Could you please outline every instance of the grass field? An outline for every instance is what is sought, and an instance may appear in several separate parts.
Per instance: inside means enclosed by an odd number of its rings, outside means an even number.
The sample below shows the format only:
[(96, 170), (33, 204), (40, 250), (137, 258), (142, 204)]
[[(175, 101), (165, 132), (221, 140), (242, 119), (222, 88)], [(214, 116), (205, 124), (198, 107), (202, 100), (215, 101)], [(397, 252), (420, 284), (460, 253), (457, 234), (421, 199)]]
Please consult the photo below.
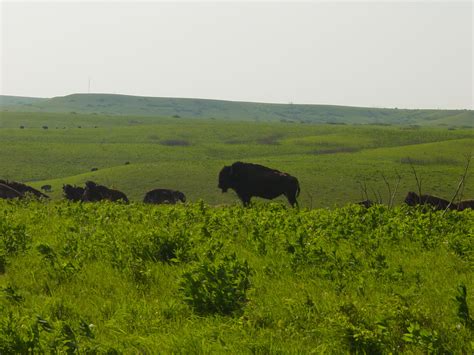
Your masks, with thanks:
[[(52, 201), (0, 201), (0, 354), (15, 353), (235, 353), (256, 354), (279, 353), (473, 353), (474, 337), (474, 212), (427, 212), (402, 205), (390, 208), (383, 204), (367, 209), (349, 203), (363, 199), (359, 184), (366, 183), (370, 198), (389, 202), (384, 176), (393, 190), (401, 176), (395, 203), (400, 204), (408, 190), (417, 190), (412, 165), (422, 180), (422, 191), (451, 199), (464, 170), (467, 157), (474, 152), (474, 130), (449, 124), (457, 118), (437, 117), (448, 126), (424, 127), (409, 125), (346, 125), (275, 122), (241, 122), (229, 120), (95, 114), (2, 112), (0, 116), (0, 177), (25, 182), (37, 188), (47, 183), (53, 186)], [(281, 197), (272, 203), (257, 199), (251, 208), (243, 208), (233, 191), (223, 195), (217, 187), (219, 169), (238, 160), (258, 163), (296, 175), (301, 184), (300, 209), (291, 209)], [(82, 184), (89, 179), (124, 191), (132, 200), (131, 204), (93, 203), (69, 203), (62, 199), (62, 183)], [(140, 203), (146, 191), (156, 188), (169, 188), (183, 191), (191, 202), (174, 206), (151, 206)], [(474, 178), (471, 166), (462, 191), (464, 198), (474, 198)]]
[(252, 208), (232, 207), (211, 207), (202, 203), (174, 206), (148, 206), (141, 204), (83, 203), (19, 201), (15, 202), (0, 200), (0, 221), (0, 353), (199, 353), (265, 354), (270, 353), (442, 353), (465, 354), (474, 352), (474, 296), (474, 212), (424, 212), (404, 206), (390, 210), (383, 206), (367, 209), (354, 205), (339, 209), (296, 210), (276, 204), (258, 204)]
[[(398, 173), (402, 178), (395, 201), (400, 202), (408, 190), (416, 190), (416, 183), (409, 164), (411, 160), (422, 179), (422, 188), (424, 192), (450, 198), (455, 191), (465, 163), (465, 156), (474, 151), (474, 131), (470, 129), (450, 129), (443, 127), (340, 125), (238, 122), (129, 116), (114, 116), (4, 112), (0, 118), (0, 140), (3, 146), (0, 161), (2, 169), (1, 177), (30, 183), (37, 188), (47, 183), (53, 186), (52, 197), (60, 199), (62, 183), (81, 184), (90, 179), (122, 190), (132, 199), (139, 202), (147, 191), (156, 188), (168, 188), (182, 190), (192, 202), (201, 199), (211, 204), (233, 203), (237, 199), (233, 192), (222, 194), (217, 188), (217, 175), (222, 167), (239, 160), (263, 164), (289, 173), (299, 178), (302, 189), (300, 200), (305, 207), (330, 207), (361, 200), (360, 182), (366, 182), (372, 200), (378, 192), (388, 202), (388, 192), (382, 177), (383, 173), (394, 189)], [(470, 172), (463, 194), (467, 198), (474, 198), (474, 180)]]

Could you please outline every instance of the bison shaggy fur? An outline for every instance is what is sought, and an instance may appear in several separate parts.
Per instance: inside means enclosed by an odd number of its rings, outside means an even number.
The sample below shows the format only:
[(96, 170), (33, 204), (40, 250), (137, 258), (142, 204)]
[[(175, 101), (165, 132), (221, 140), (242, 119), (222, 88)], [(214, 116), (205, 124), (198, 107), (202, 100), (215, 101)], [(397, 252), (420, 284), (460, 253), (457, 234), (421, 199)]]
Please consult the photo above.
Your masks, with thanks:
[(441, 210), (452, 209), (456, 209), (456, 205), (452, 204), (450, 205), (449, 201), (442, 198), (430, 195), (419, 195), (414, 192), (408, 192), (408, 193), (405, 199), (405, 203), (410, 206), (423, 205), (427, 205), (431, 206), (436, 210)]
[(1, 183), (0, 184), (0, 198), (5, 199), (21, 198), (24, 196), (19, 192), (17, 191), (5, 184)]
[(474, 209), (474, 200), (463, 200), (456, 204), (456, 209), (460, 211), (462, 211), (466, 209)]
[(82, 198), (82, 201), (89, 202), (95, 202), (104, 200), (108, 200), (113, 202), (121, 200), (128, 203), (129, 201), (126, 195), (122, 192), (118, 190), (111, 189), (102, 185), (99, 185), (91, 181), (87, 181), (85, 185), (86, 185)]
[(143, 202), (153, 204), (175, 204), (179, 201), (186, 202), (186, 198), (183, 192), (173, 190), (165, 189), (155, 189), (146, 193)]
[(66, 185), (63, 185), (63, 192), (66, 199), (72, 201), (76, 202), (81, 201), (85, 190), (84, 188), (71, 185), (67, 184), (64, 184)]
[(18, 192), (24, 197), (28, 194), (30, 194), (35, 197), (40, 198), (44, 198), (48, 199), (50, 197), (33, 188), (25, 184), (14, 181), (9, 181), (0, 179), (0, 184), (3, 184)]
[(362, 206), (366, 208), (370, 208), (371, 207), (375, 204), (372, 200), (368, 199), (366, 200), (360, 201), (355, 204)]
[(292, 206), (298, 205), (297, 200), (300, 190), (299, 183), (297, 178), (286, 173), (260, 165), (256, 164), (240, 162), (236, 162), (231, 165), (223, 167), (219, 174), (218, 181), (218, 186), (224, 194), (229, 188), (234, 190), (244, 205), (248, 206), (252, 197), (259, 197), (267, 199), (273, 199), (284, 194)]

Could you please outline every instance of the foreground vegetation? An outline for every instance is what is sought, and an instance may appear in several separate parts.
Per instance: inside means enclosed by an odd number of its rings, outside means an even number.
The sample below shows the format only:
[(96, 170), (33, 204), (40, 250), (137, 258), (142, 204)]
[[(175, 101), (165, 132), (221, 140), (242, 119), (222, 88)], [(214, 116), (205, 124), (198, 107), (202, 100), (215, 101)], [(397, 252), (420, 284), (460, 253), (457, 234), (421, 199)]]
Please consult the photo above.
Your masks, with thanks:
[(366, 210), (355, 204), (339, 209), (296, 210), (277, 204), (258, 204), (246, 209), (239, 207), (211, 207), (203, 203), (174, 206), (148, 206), (141, 204), (82, 203), (19, 201), (0, 201), (0, 353), (49, 352), (139, 352), (196, 353), (219, 352), (242, 353), (332, 353), (355, 352), (380, 353), (472, 353), (474, 349), (474, 212), (425, 212), (403, 206), (394, 209), (378, 206)]

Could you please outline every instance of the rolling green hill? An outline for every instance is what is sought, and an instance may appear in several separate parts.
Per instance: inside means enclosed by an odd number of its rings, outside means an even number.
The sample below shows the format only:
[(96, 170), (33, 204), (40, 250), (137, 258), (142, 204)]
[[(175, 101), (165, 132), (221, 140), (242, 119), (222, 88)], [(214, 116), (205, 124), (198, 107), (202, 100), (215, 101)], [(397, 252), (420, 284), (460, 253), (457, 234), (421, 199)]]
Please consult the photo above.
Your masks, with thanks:
[(24, 111), (32, 110), (36, 110), (36, 105), (49, 99), (42, 98), (26, 97), (16, 96), (0, 95), (0, 106), (1, 108), (5, 107), (10, 108), (20, 109)]
[(345, 124), (391, 124), (424, 125), (474, 126), (474, 112), (470, 110), (397, 109), (353, 107), (325, 105), (289, 104), (275, 104), (199, 99), (146, 97), (110, 94), (73, 94), (62, 97), (56, 97), (48, 99), (40, 99), (0, 96), (0, 109), (4, 111), (51, 112), (87, 114), (172, 117), (179, 118), (207, 118), (246, 121), (270, 121), (316, 123)]
[[(400, 202), (408, 190), (416, 190), (416, 183), (409, 164), (410, 158), (423, 179), (423, 191), (450, 199), (455, 190), (465, 163), (465, 155), (474, 153), (474, 129), (435, 127), (299, 124), (276, 122), (243, 122), (203, 119), (180, 119), (139, 116), (113, 116), (74, 114), (5, 112), (0, 119), (0, 138), (2, 152), (0, 156), (1, 178), (27, 182), (38, 188), (44, 184), (51, 184), (53, 188), (52, 197), (61, 199), (63, 183), (83, 184), (88, 179), (123, 190), (134, 201), (142, 200), (145, 192), (154, 188), (168, 188), (182, 190), (191, 202), (200, 199), (212, 204), (239, 203), (234, 193), (222, 194), (217, 188), (217, 174), (222, 167), (238, 160), (258, 163), (284, 171), (298, 177), (302, 190), (299, 200), (306, 207), (330, 207), (363, 199), (359, 183), (366, 182), (372, 200), (378, 192), (387, 203), (388, 195), (382, 173), (395, 188), (398, 173), (402, 177), (395, 201)], [(468, 178), (464, 192), (466, 198), (474, 198), (474, 181), (471, 173)]]

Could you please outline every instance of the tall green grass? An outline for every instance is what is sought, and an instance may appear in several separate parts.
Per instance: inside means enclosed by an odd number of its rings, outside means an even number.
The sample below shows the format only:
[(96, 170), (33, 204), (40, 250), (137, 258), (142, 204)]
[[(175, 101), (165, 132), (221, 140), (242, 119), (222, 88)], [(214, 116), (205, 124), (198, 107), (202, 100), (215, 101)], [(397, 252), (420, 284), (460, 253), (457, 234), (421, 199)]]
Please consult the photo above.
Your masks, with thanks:
[(0, 353), (48, 352), (147, 353), (200, 353), (219, 352), (242, 353), (348, 353), (470, 353), (474, 350), (472, 320), (474, 301), (474, 215), (472, 211), (440, 213), (402, 207), (391, 209), (381, 206), (369, 209), (354, 205), (340, 209), (294, 210), (279, 204), (258, 204), (250, 208), (234, 207), (214, 207), (201, 203), (178, 206), (148, 206), (141, 204), (82, 203), (19, 201), (0, 201), (0, 259), (3, 266), (0, 276)]

